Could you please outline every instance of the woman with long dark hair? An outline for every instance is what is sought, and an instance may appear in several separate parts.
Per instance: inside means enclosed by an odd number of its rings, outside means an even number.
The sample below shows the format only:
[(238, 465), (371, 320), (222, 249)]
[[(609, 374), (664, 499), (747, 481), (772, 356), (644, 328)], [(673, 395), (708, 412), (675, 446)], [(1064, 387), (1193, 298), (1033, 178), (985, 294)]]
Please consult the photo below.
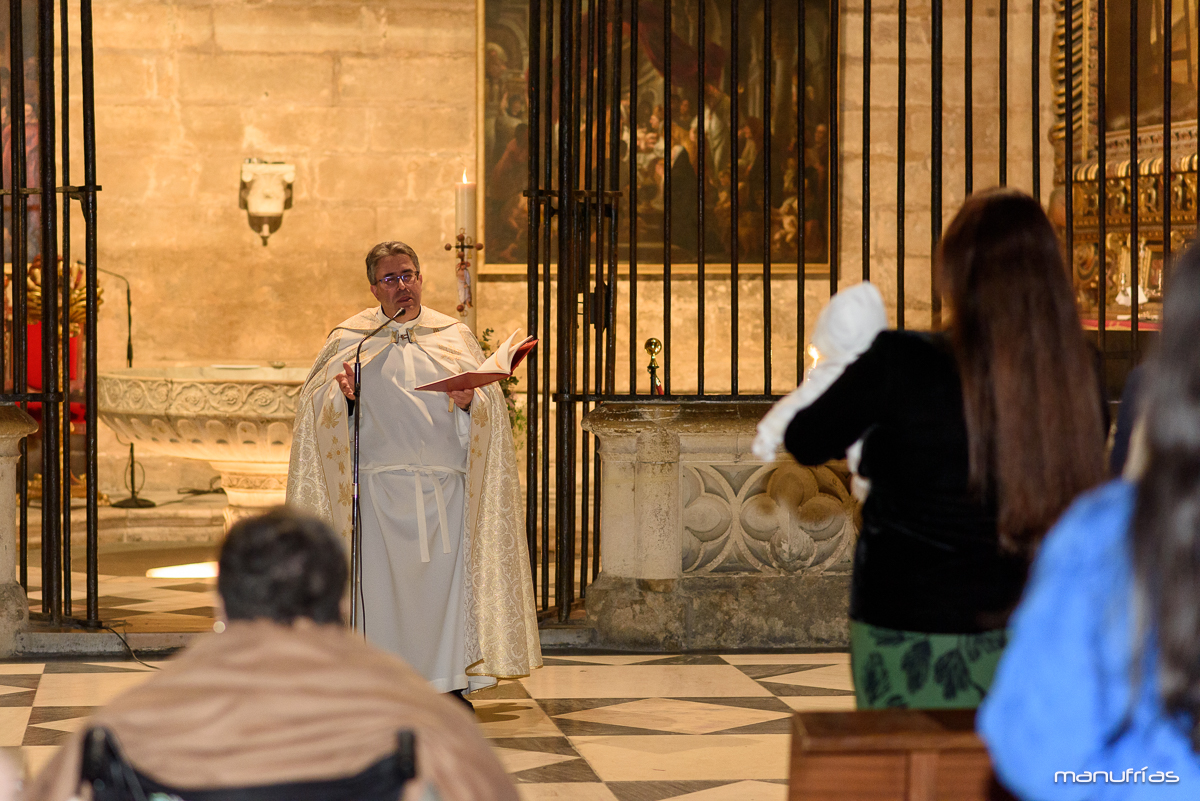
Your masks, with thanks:
[(1006, 622), (1024, 587), (1028, 561), (1044, 533), (1077, 494), (1103, 478), (1105, 423), (1094, 359), (1083, 337), (1059, 241), (1037, 201), (1015, 190), (998, 189), (969, 196), (946, 232), (936, 261), (950, 320), (946, 333), (883, 332), (817, 401), (795, 415), (784, 442), (800, 463), (814, 465), (842, 455), (848, 445), (865, 436), (859, 472), (871, 482), (855, 556), (850, 601), (852, 667), (858, 706), (975, 707), (985, 694), (1006, 639)]
[(1049, 534), (1035, 564), (1027, 593), (1014, 617), (1013, 640), (1000, 665), (994, 689), (980, 713), (979, 724), (1001, 779), (1022, 798), (1197, 798), (1200, 794), (1200, 352), (1200, 250), (1194, 245), (1178, 259), (1165, 304), (1161, 349), (1146, 378), (1145, 469), (1137, 484), (1115, 481), (1081, 498)]

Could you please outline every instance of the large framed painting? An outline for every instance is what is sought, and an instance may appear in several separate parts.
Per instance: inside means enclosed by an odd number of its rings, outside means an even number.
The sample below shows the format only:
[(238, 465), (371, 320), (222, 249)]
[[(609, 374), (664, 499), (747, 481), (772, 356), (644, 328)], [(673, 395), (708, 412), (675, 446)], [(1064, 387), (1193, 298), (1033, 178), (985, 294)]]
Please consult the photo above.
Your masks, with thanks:
[[(738, 0), (737, 42), (733, 41), (732, 0), (609, 0), (610, 26), (621, 25), (621, 88), (619, 98), (597, 114), (599, 120), (621, 115), (619, 248), (622, 262), (634, 255), (639, 263), (662, 261), (666, 213), (670, 209), (670, 249), (674, 263), (693, 262), (702, 251), (707, 262), (761, 261), (768, 240), (773, 262), (794, 264), (802, 257), (808, 272), (827, 271), (828, 254), (831, 91), (836, 91), (827, 0), (772, 2), (768, 29), (764, 0)], [(485, 0), (483, 177), (489, 264), (525, 262), (528, 101), (528, 0)], [(669, 96), (666, 78), (666, 41), (671, 41)], [(637, 2), (637, 31), (630, 25), (632, 2)], [(577, 0), (585, 16), (597, 3)], [(803, 103), (803, 135), (798, 134), (799, 103)], [(701, 194), (704, 202), (704, 231), (699, 227)], [(630, 60), (637, 62), (636, 77), (630, 81)], [(637, 242), (636, 253), (630, 254), (631, 233)], [(669, 126), (672, 153), (665, 152)], [(669, 15), (670, 35), (663, 29)]]

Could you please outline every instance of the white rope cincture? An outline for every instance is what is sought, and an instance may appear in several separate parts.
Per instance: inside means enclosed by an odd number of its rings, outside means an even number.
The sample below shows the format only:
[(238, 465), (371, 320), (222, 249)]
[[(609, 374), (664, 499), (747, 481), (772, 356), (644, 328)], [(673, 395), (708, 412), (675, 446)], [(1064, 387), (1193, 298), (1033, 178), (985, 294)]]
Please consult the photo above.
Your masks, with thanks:
[(414, 499), (417, 510), (418, 526), (418, 534), (421, 562), (426, 563), (431, 561), (428, 541), (429, 535), (426, 516), (422, 477), (430, 478), (433, 484), (443, 553), (451, 554), (448, 520), (444, 495), (439, 476), (444, 475), (466, 475), (466, 471), (448, 467), (398, 464), (364, 468), (360, 468), (360, 473), (378, 473), (396, 471), (405, 471), (413, 474), (414, 484)]

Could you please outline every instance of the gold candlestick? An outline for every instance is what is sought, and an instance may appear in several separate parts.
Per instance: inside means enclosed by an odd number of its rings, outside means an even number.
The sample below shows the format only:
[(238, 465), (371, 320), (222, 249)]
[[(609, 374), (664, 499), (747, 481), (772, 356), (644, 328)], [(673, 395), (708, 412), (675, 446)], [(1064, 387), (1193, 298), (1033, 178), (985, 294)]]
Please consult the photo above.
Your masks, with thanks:
[(650, 355), (650, 361), (648, 365), (647, 370), (650, 375), (651, 391), (651, 395), (664, 395), (664, 390), (663, 385), (658, 376), (659, 365), (656, 357), (663, 349), (663, 344), (659, 339), (651, 337), (647, 340), (644, 346), (645, 351)]

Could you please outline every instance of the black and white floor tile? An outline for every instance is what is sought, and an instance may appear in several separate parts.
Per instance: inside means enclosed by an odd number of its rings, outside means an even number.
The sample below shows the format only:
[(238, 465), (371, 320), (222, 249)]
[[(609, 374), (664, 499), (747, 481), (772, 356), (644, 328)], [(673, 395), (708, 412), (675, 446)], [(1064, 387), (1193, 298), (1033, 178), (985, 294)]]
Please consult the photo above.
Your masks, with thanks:
[[(670, 798), (691, 801), (781, 801), (785, 800), (791, 713), (796, 710), (846, 710), (855, 706), (847, 654), (651, 655), (578, 655), (546, 657), (546, 665), (526, 679), (506, 682), (471, 696), (480, 726), (526, 801), (659, 801)], [(66, 661), (0, 663), (0, 746), (33, 773), (46, 763), (69, 734), (82, 726), (94, 709), (145, 679), (150, 669), (136, 662)]]

